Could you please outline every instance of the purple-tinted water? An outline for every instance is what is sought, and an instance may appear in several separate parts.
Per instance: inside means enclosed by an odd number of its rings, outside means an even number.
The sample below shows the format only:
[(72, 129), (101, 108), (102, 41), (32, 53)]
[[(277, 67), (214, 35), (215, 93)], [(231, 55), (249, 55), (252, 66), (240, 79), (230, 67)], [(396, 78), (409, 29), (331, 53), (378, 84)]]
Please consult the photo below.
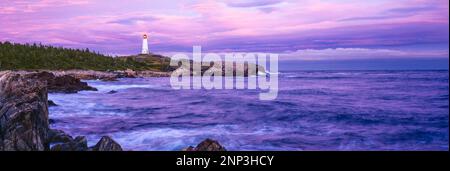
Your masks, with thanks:
[[(218, 139), (228, 150), (449, 150), (449, 92), (448, 71), (343, 71), (335, 72), (327, 71), (305, 72), (281, 72), (279, 80), (279, 97), (273, 101), (260, 101), (258, 97), (259, 91), (251, 90), (172, 90), (168, 78), (124, 79), (117, 82), (88, 81), (90, 85), (98, 88), (99, 92), (81, 92), (77, 94), (50, 94), (49, 98), (61, 106), (50, 108), (50, 117), (56, 121), (51, 127), (64, 130), (72, 135), (88, 135), (89, 145), (93, 145), (103, 135), (110, 135), (127, 150), (179, 150), (191, 145), (195, 145), (206, 138)], [(117, 94), (107, 94), (112, 90), (117, 90)]]

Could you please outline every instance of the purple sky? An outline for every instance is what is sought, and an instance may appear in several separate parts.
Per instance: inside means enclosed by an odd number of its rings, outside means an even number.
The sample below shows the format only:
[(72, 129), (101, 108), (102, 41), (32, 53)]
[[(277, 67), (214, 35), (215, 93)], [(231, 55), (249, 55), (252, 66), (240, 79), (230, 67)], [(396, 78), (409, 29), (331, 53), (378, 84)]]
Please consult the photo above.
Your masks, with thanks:
[(151, 0), (78, 0), (74, 1), (54, 0), (0, 0), (0, 41), (8, 41), (20, 43), (31, 43), (36, 42), (73, 48), (87, 48), (107, 54), (122, 55), (139, 53), (141, 46), (141, 35), (147, 32), (150, 36), (150, 52), (169, 54), (176, 52), (192, 52), (192, 45), (202, 45), (204, 51), (217, 52), (267, 52), (280, 53), (283, 59), (321, 60), (334, 59), (405, 58), (448, 58), (449, 28), (449, 0), (293, 0), (173, 0), (155, 1)]

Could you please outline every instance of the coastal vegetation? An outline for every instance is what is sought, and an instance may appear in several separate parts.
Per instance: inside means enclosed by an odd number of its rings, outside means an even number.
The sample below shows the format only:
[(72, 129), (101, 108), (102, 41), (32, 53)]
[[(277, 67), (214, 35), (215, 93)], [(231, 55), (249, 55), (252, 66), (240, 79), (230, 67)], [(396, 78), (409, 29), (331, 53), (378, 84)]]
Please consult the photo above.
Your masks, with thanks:
[(170, 59), (166, 57), (158, 55), (143, 55), (124, 57), (116, 57), (108, 56), (86, 49), (73, 49), (37, 44), (21, 44), (6, 42), (0, 42), (0, 71), (3, 70), (69, 70), (73, 69), (84, 70), (107, 71), (118, 70), (124, 70), (129, 69), (137, 71), (147, 70), (160, 71), (166, 71), (170, 68), (169, 65)]
[[(28, 71), (44, 70), (51, 71), (66, 71), (70, 70), (83, 71), (101, 71), (104, 73), (117, 73), (112, 71), (126, 71), (127, 78), (139, 75), (144, 76), (169, 76), (166, 73), (176, 70), (179, 66), (170, 66), (171, 58), (156, 54), (142, 54), (126, 56), (109, 56), (87, 49), (74, 49), (38, 44), (22, 44), (6, 42), (0, 42), (0, 71), (10, 70), (21, 71), (21, 70)], [(230, 68), (232, 65), (224, 63), (221, 68), (216, 68), (216, 70), (222, 70), (222, 73), (231, 72), (235, 74), (242, 73), (245, 75), (255, 75), (260, 71), (264, 71), (263, 67), (256, 65), (255, 69), (249, 70), (248, 63), (240, 67), (236, 66)], [(78, 73), (72, 76), (81, 79), (87, 79), (86, 76), (81, 76), (87, 73)], [(202, 74), (213, 66), (203, 66), (198, 74)], [(98, 73), (88, 73), (89, 77), (100, 79)], [(188, 72), (196, 72), (191, 69), (185, 70)], [(195, 61), (189, 60), (191, 66)], [(225, 66), (228, 66), (229, 72)]]

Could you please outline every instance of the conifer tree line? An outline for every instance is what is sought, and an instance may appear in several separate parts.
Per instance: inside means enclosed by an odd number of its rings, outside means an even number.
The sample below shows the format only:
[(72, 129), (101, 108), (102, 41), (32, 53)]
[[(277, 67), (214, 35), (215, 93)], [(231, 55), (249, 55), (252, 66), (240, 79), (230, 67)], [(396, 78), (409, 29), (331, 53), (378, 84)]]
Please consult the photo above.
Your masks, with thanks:
[(88, 49), (71, 49), (38, 44), (21, 44), (6, 42), (0, 42), (0, 70), (37, 70), (41, 69), (48, 70), (68, 70), (72, 69), (104, 71), (134, 69), (135, 70), (147, 70), (155, 67), (145, 63), (136, 61), (131, 58), (116, 58), (109, 56), (103, 55), (97, 52), (93, 52)]

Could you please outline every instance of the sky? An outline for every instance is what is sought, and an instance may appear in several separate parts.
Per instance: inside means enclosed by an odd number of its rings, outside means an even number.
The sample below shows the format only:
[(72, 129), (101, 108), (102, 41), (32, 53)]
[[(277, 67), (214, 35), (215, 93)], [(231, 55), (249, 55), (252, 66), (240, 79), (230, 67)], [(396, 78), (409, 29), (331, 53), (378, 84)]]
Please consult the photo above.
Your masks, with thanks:
[(142, 34), (147, 33), (149, 37), (150, 52), (168, 55), (179, 52), (192, 52), (192, 46), (201, 45), (204, 52), (260, 52), (279, 53), (281, 60), (292, 61), (319, 61), (380, 60), (394, 59), (400, 61), (423, 59), (428, 60), (432, 59), (448, 61), (449, 55), (449, 0), (282, 0), (130, 0), (126, 1), (118, 0), (0, 0), (0, 41), (7, 41), (19, 43), (39, 43), (72, 48), (86, 48), (110, 55), (127, 55), (140, 53)]

